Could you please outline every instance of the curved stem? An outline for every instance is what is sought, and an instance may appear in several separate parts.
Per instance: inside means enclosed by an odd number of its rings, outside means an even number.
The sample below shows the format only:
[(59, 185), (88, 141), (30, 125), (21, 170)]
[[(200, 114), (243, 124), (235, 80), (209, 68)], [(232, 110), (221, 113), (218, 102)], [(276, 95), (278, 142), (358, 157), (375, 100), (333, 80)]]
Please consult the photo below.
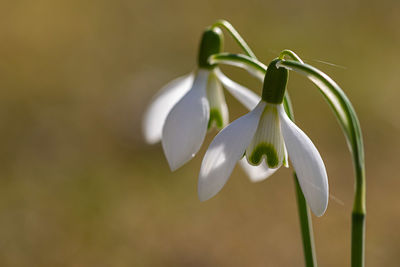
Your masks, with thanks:
[(211, 27), (211, 28), (220, 27), (226, 29), (234, 39), (237, 43), (244, 51), (247, 55), (253, 58), (256, 58), (255, 54), (253, 52), (250, 48), (245, 41), (236, 30), (228, 21), (224, 20), (217, 20)]
[(301, 73), (311, 80), (319, 89), (333, 110), (345, 134), (350, 151), (352, 155), (355, 172), (355, 189), (354, 202), (352, 214), (352, 237), (351, 266), (356, 267), (360, 267), (364, 266), (365, 250), (365, 227), (366, 205), (366, 182), (365, 173), (364, 150), (363, 141), (360, 124), (354, 109), (350, 101), (342, 90), (329, 76), (312, 66), (292, 60), (282, 60), (276, 64), (279, 67), (283, 67)]

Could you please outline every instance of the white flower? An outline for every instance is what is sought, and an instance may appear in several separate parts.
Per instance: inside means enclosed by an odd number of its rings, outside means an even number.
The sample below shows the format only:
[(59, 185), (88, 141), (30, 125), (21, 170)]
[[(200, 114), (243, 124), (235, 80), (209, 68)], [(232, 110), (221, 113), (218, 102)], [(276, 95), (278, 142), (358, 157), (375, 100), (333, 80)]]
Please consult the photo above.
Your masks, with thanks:
[[(220, 132), (211, 143), (204, 157), (201, 167), (198, 186), (198, 193), (201, 201), (205, 201), (218, 193), (228, 180), (237, 162), (246, 160), (250, 165), (269, 165), (269, 176), (282, 165), (287, 166), (289, 156), (297, 175), (298, 179), (304, 195), (311, 209), (317, 216), (321, 216), (326, 210), (328, 202), (328, 185), (327, 176), (324, 164), (319, 153), (308, 136), (290, 120), (285, 111), (281, 100), (286, 86), (286, 81), (277, 84), (277, 79), (270, 79), (271, 83), (284, 90), (263, 91), (263, 99), (270, 98), (275, 101), (261, 100), (252, 111), (234, 121)], [(274, 95), (275, 91), (280, 93)]]

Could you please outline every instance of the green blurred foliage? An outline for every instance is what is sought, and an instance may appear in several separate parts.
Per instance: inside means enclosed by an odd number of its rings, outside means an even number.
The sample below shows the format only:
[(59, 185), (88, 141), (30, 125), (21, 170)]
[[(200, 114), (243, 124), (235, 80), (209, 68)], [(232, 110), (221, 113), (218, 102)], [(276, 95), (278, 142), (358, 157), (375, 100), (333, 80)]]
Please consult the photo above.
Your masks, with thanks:
[[(147, 104), (160, 87), (171, 79), (190, 71), (195, 67), (198, 43), (203, 29), (217, 19), (226, 18), (237, 28), (262, 61), (267, 64), (283, 49), (292, 49), (309, 63), (325, 71), (341, 85), (358, 111), (365, 138), (368, 191), (367, 237), (366, 256), (368, 266), (398, 266), (400, 234), (394, 228), (400, 223), (398, 189), (400, 185), (397, 173), (400, 122), (398, 107), (399, 91), (400, 1), (378, 1), (263, 1), (259, 0), (239, 1), (146, 1), (142, 0), (90, 1), (12, 1), (2, 0), (0, 8), (0, 266), (302, 266), (303, 260), (291, 170), (281, 170), (265, 182), (251, 184), (238, 167), (220, 195), (204, 203), (197, 201), (196, 186), (201, 157), (215, 132), (210, 133), (198, 157), (175, 173), (170, 173), (160, 145), (150, 146), (145, 144), (141, 134), (141, 118)], [(350, 242), (350, 215), (353, 193), (353, 173), (350, 156), (340, 129), (331, 112), (311, 83), (293, 73), (289, 82), (297, 123), (307, 132), (319, 149), (325, 161), (329, 175), (331, 198), (327, 213), (321, 218), (314, 218), (315, 236), (320, 266), (348, 266)], [(224, 67), (227, 72), (260, 94), (261, 85), (243, 71)], [(227, 96), (232, 120), (247, 111), (234, 99)], [(228, 36), (225, 49), (235, 52), (240, 51)]]

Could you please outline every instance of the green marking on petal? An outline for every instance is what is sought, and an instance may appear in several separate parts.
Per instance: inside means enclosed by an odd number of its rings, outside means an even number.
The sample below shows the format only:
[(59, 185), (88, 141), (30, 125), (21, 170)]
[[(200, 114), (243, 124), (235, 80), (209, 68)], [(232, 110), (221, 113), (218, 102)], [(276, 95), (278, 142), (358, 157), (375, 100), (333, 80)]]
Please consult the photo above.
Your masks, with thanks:
[(284, 157), (283, 160), (283, 166), (286, 166), (287, 168), (287, 164), (288, 162), (286, 157)]
[(214, 121), (215, 122), (215, 126), (220, 129), (224, 127), (223, 118), (221, 112), (217, 109), (211, 109), (210, 112), (210, 116), (208, 124), (208, 129), (210, 129), (213, 125)]
[(276, 150), (274, 146), (272, 144), (264, 143), (259, 143), (252, 152), (251, 156), (249, 158), (251, 164), (258, 165), (261, 163), (262, 157), (264, 154), (266, 157), (266, 161), (269, 167), (272, 168), (277, 167), (279, 163), (278, 155)]

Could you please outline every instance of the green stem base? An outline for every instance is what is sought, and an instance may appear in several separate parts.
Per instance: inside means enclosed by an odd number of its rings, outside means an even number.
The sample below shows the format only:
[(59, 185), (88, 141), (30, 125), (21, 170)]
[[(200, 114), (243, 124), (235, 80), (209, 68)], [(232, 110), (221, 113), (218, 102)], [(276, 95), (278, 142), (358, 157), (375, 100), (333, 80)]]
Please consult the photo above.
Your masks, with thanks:
[(354, 267), (363, 267), (364, 265), (364, 251), (365, 241), (364, 243), (365, 237), (365, 215), (366, 214), (353, 212), (352, 215), (352, 244), (351, 251), (352, 249), (351, 258), (351, 266)]

